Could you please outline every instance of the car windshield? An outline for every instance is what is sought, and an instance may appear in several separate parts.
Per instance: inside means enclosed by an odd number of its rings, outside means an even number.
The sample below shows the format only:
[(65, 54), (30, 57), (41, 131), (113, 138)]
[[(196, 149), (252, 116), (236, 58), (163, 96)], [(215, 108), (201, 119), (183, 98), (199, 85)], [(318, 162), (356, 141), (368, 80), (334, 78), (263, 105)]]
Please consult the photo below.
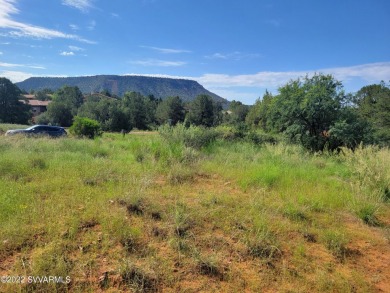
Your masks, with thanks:
[(32, 126), (28, 128), (25, 130), (30, 130), (34, 129), (35, 126)]

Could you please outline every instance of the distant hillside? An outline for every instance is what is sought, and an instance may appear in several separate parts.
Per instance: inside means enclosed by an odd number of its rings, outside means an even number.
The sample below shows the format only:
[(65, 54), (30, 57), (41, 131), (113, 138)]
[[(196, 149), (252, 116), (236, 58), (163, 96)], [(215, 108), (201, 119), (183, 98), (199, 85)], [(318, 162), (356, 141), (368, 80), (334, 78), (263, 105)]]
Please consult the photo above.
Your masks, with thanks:
[(185, 101), (191, 101), (197, 96), (201, 94), (209, 95), (226, 106), (229, 101), (207, 90), (197, 82), (192, 80), (166, 78), (138, 76), (97, 75), (99, 76), (73, 77), (32, 77), (22, 82), (16, 83), (19, 88), (28, 92), (32, 90), (41, 90), (45, 88), (56, 90), (65, 85), (72, 86), (78, 86), (83, 93), (99, 92), (103, 90), (107, 90), (111, 93), (122, 97), (126, 91), (133, 91), (141, 93), (143, 95), (153, 95), (158, 98), (165, 98), (169, 96), (178, 96)]

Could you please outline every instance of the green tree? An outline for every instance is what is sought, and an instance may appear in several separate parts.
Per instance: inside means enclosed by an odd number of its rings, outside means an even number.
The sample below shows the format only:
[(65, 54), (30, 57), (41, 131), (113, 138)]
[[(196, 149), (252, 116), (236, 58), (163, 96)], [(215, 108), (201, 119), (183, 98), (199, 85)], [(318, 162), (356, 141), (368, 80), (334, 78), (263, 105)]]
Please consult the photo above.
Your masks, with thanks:
[(229, 110), (228, 115), (224, 115), (224, 122), (226, 123), (235, 125), (236, 124), (240, 124), (244, 122), (249, 111), (249, 106), (243, 104), (242, 102), (233, 100), (230, 104), (229, 106)]
[(109, 108), (111, 104), (111, 102), (109, 99), (103, 98), (96, 96), (89, 96), (86, 102), (85, 102), (78, 108), (77, 115), (81, 117), (85, 117), (96, 120), (102, 123), (109, 118)]
[(273, 97), (271, 93), (270, 93), (266, 90), (265, 94), (264, 94), (262, 99), (257, 99), (255, 103), (252, 107), (250, 107), (249, 111), (246, 117), (246, 122), (249, 126), (257, 128), (258, 127), (266, 131), (270, 130), (270, 121), (269, 123), (270, 117), (270, 111), (273, 99)]
[(156, 117), (156, 110), (159, 104), (163, 100), (155, 98), (154, 95), (149, 95), (146, 97), (144, 97), (146, 112), (146, 122), (148, 126), (149, 129), (152, 128), (156, 127), (157, 120)]
[(350, 107), (347, 107), (342, 110), (338, 119), (334, 124), (330, 126), (328, 137), (329, 139), (329, 148), (334, 149), (340, 146), (345, 146), (349, 148), (354, 149), (362, 142), (366, 143), (371, 143), (374, 141), (372, 133), (373, 133), (372, 128), (369, 124), (366, 119), (361, 119), (358, 114), (356, 110)]
[(132, 129), (130, 121), (126, 116), (125, 113), (121, 107), (121, 102), (118, 100), (109, 98), (101, 97), (95, 97), (91, 96), (78, 110), (78, 116), (85, 117), (96, 120), (101, 124), (103, 130), (112, 131), (120, 131), (123, 129), (129, 131)]
[(5, 78), (0, 78), (0, 122), (5, 123), (10, 123), (27, 124), (31, 116), (30, 110), (31, 110), (30, 106), (20, 101), (22, 100), (21, 93), (20, 89), (9, 80)]
[(72, 124), (73, 118), (77, 113), (79, 107), (84, 103), (84, 98), (79, 88), (77, 87), (64, 86), (53, 94), (53, 101), (49, 104), (47, 112), (43, 118), (47, 119), (51, 124), (60, 125), (66, 127), (70, 126)]
[(76, 114), (78, 108), (83, 104), (84, 100), (83, 94), (77, 86), (71, 87), (73, 86), (65, 86), (60, 89), (54, 93), (54, 101), (57, 102), (62, 102), (68, 104), (72, 107), (72, 109), (75, 113), (73, 114)]
[(208, 127), (217, 125), (221, 118), (221, 113), (222, 107), (214, 102), (210, 96), (206, 95), (198, 95), (190, 104), (190, 110), (187, 116), (187, 121), (191, 124), (198, 125), (202, 125)]
[(65, 127), (69, 127), (72, 123), (74, 115), (73, 115), (72, 111), (72, 107), (68, 104), (64, 102), (56, 101), (54, 101), (49, 104), (47, 108), (47, 112), (43, 113), (46, 117), (45, 117), (50, 124), (63, 126)]
[(44, 90), (37, 91), (35, 94), (36, 99), (39, 100), (43, 101), (52, 100), (52, 97), (53, 91), (49, 89), (42, 89)]
[(382, 144), (390, 145), (390, 87), (383, 82), (379, 84), (375, 84), (366, 86), (359, 90), (355, 96), (355, 102), (357, 106), (357, 110), (360, 116), (367, 120), (372, 126), (377, 141)]
[(169, 122), (171, 125), (175, 125), (179, 122), (183, 122), (185, 117), (185, 112), (183, 104), (183, 102), (180, 98), (176, 96), (177, 97), (169, 97), (164, 100), (160, 103), (158, 105), (156, 111), (156, 118), (159, 123), (162, 124)]
[(133, 126), (138, 129), (144, 130), (148, 129), (148, 123), (147, 108), (145, 99), (140, 93), (132, 92), (127, 92), (124, 96), (122, 100), (124, 110), (128, 118)]
[(103, 125), (104, 129), (111, 131), (115, 131), (118, 132), (122, 130), (130, 131), (133, 127), (124, 110), (120, 107), (119, 103), (115, 103), (110, 105), (109, 110), (109, 118), (105, 121)]
[(345, 95), (342, 89), (342, 84), (330, 75), (317, 74), (310, 78), (306, 77), (302, 80), (299, 79), (291, 81), (286, 85), (279, 88), (279, 95), (275, 96), (270, 111), (270, 124), (272, 129), (287, 134), (292, 141), (297, 141), (301, 142), (303, 146), (314, 151), (323, 150), (329, 140), (327, 134), (332, 125), (339, 119), (341, 110), (345, 100)]

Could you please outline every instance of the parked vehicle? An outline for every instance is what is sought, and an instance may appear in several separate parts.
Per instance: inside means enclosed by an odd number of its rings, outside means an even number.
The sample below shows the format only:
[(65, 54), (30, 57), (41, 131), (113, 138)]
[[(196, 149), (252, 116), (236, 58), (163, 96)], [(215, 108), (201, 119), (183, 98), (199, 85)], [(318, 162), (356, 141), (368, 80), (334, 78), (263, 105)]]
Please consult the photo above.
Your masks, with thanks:
[(5, 135), (8, 136), (19, 134), (22, 134), (30, 136), (47, 135), (45, 136), (55, 137), (66, 136), (67, 134), (64, 128), (57, 126), (37, 125), (32, 126), (26, 129), (22, 129), (8, 130)]

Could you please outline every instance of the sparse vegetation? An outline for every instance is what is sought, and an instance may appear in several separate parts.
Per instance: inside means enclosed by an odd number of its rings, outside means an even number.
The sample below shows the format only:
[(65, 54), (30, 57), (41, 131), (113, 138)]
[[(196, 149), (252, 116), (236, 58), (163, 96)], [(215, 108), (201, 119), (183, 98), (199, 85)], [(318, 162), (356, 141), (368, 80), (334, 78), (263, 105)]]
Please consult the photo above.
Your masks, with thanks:
[(390, 258), (389, 243), (390, 208), (387, 192), (390, 188), (389, 149), (359, 146), (354, 152), (344, 149), (338, 153), (310, 153), (300, 146), (279, 143), (258, 143), (244, 138), (226, 139), (218, 130), (192, 126), (187, 128), (180, 124), (175, 127), (164, 127), (157, 133), (123, 135), (106, 133), (92, 141), (74, 138), (56, 139), (0, 136), (0, 200), (2, 204), (0, 216), (0, 275), (40, 275), (53, 274), (71, 278), (70, 284), (1, 284), (4, 291), (75, 292), (110, 290), (131, 290), (137, 292), (176, 292), (187, 288), (196, 291), (289, 291), (299, 288), (302, 292), (346, 291), (361, 287), (364, 292), (387, 291), (389, 270), (382, 260)]

